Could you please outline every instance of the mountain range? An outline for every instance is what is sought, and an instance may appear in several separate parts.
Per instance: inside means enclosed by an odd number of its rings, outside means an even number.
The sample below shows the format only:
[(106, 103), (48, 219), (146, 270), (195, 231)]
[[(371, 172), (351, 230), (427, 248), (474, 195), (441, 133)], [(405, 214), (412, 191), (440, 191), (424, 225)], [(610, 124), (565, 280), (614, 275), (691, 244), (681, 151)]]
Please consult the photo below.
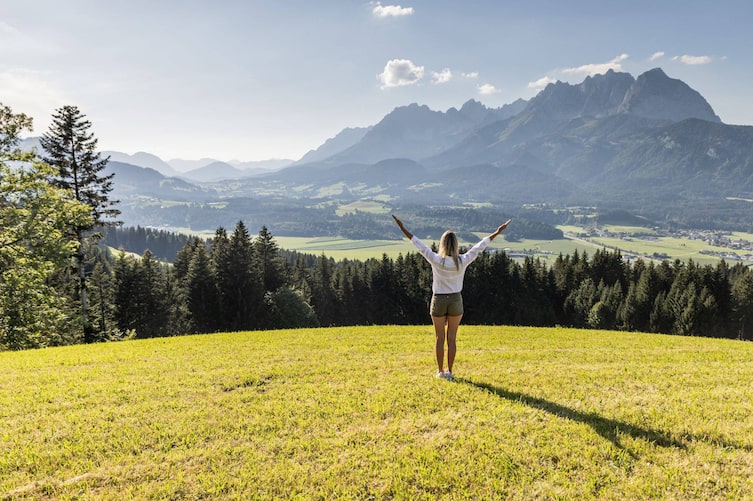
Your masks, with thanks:
[(116, 152), (102, 152), (110, 157), (116, 196), (127, 198), (139, 194), (165, 200), (213, 201), (220, 198), (247, 197), (283, 199), (333, 199), (346, 202), (361, 199), (389, 200), (393, 204), (456, 205), (470, 203), (490, 203), (508, 207), (525, 204), (584, 205), (626, 209), (656, 218), (687, 217), (702, 206), (712, 208), (718, 214), (749, 213), (753, 192), (753, 127), (723, 124), (704, 97), (681, 80), (670, 78), (658, 67), (638, 76), (612, 71), (588, 77), (579, 84), (552, 83), (528, 101), (521, 99), (500, 108), (488, 108), (474, 99), (442, 113), (416, 103), (398, 107), (373, 126), (346, 129), (296, 161), (284, 160), (256, 163), (222, 162), (213, 159), (164, 161), (147, 153), (128, 155)]
[(138, 152), (134, 154), (129, 154), (116, 151), (102, 151), (100, 156), (109, 157), (111, 161), (143, 167), (150, 168), (159, 172), (165, 176), (173, 176), (182, 178), (187, 181), (210, 182), (238, 178), (249, 177), (274, 171), (292, 164), (294, 160), (278, 159), (245, 162), (234, 160), (226, 162), (211, 158), (204, 158), (197, 160), (174, 159), (165, 161), (155, 155), (144, 152)]
[(498, 109), (489, 109), (474, 100), (443, 113), (415, 104), (397, 108), (375, 125), (355, 136), (352, 144), (341, 144), (341, 149), (313, 162), (296, 164), (265, 177), (301, 195), (314, 195), (338, 183), (344, 196), (358, 197), (381, 194), (399, 199), (436, 204), (443, 200), (486, 202), (603, 204), (632, 208), (645, 207), (646, 203), (660, 205), (674, 198), (701, 198), (750, 197), (753, 192), (753, 127), (724, 125), (704, 97), (680, 80), (669, 77), (657, 67), (634, 78), (630, 74), (612, 71), (586, 78), (581, 84), (552, 83), (528, 102), (520, 100)]

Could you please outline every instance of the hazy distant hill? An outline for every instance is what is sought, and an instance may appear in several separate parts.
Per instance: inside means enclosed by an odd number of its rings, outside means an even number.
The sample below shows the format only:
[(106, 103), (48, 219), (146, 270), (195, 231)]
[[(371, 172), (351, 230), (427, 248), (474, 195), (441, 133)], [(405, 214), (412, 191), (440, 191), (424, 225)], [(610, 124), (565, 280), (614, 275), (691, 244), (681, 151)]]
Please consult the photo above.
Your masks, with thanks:
[(245, 161), (233, 160), (226, 162), (211, 158), (204, 158), (197, 160), (173, 159), (166, 161), (173, 169), (179, 173), (186, 173), (198, 170), (211, 164), (219, 162), (228, 164), (239, 170), (238, 175), (242, 176), (246, 176), (278, 170), (293, 164), (294, 161), (289, 159), (273, 159), (257, 161)]
[(115, 151), (100, 151), (101, 158), (109, 156), (111, 161), (119, 162), (137, 166), (151, 168), (161, 173), (166, 176), (173, 176), (178, 173), (167, 163), (155, 155), (144, 152), (138, 152), (132, 155)]
[(293, 164), (295, 160), (287, 159), (267, 159), (269, 160), (253, 161), (246, 161), (232, 160), (227, 163), (242, 171), (246, 175), (252, 175), (254, 174), (275, 171)]
[(243, 171), (240, 170), (227, 163), (219, 161), (215, 161), (207, 165), (181, 174), (181, 176), (195, 181), (206, 182), (213, 182), (228, 179), (235, 179), (243, 176)]
[(210, 196), (214, 196), (214, 192), (174, 177), (166, 177), (155, 169), (137, 166), (126, 163), (110, 160), (103, 172), (104, 176), (114, 172), (112, 197), (116, 199), (145, 196), (168, 200), (190, 201), (195, 200), (203, 200)]
[(177, 172), (182, 173), (201, 168), (219, 160), (205, 157), (197, 160), (179, 159), (171, 159), (166, 162)]

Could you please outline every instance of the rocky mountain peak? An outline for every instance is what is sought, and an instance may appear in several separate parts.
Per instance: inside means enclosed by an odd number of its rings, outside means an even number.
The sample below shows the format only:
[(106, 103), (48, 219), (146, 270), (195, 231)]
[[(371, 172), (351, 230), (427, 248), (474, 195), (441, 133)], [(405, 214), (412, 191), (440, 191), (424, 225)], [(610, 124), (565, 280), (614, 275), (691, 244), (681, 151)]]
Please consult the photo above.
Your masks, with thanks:
[(640, 75), (625, 95), (618, 111), (653, 118), (669, 119), (676, 122), (689, 118), (696, 118), (712, 122), (721, 122), (719, 118), (705, 99), (696, 91), (680, 80), (668, 77), (661, 68), (655, 68)]

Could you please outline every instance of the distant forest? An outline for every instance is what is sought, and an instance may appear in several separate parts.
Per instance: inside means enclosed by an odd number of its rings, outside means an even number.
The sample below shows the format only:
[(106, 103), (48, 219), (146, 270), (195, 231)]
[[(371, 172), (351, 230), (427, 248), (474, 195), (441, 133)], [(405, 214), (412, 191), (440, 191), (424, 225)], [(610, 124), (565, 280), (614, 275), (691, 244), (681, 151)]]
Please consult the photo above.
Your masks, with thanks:
[[(499, 212), (485, 211), (474, 209), (422, 208), (412, 209), (411, 226), (419, 236), (438, 239), (450, 224), (467, 229), (458, 234), (467, 241), (474, 241), (477, 237), (471, 232), (478, 231), (486, 231), (497, 226), (503, 218)], [(104, 230), (101, 242), (110, 247), (141, 255), (148, 249), (154, 258), (161, 261), (174, 262), (179, 252), (191, 240), (188, 235), (147, 227), (137, 226), (124, 228), (118, 227), (111, 227)], [(357, 239), (397, 239), (402, 237), (389, 216), (378, 217), (372, 214), (357, 211), (354, 213), (346, 214), (330, 224), (331, 228), (325, 234)], [(548, 224), (516, 217), (514, 227), (505, 233), (506, 240), (513, 241), (523, 238), (555, 240), (564, 238), (562, 231)], [(319, 235), (319, 233), (314, 232), (303, 234), (306, 236)], [(290, 236), (290, 232), (285, 232), (286, 236)]]
[[(230, 228), (241, 219), (249, 227), (259, 228), (265, 226), (279, 236), (302, 236), (306, 237), (335, 236), (351, 239), (397, 239), (401, 237), (388, 213), (378, 214), (360, 210), (338, 214), (338, 203), (325, 200), (315, 200), (228, 198), (221, 209), (209, 204), (176, 205), (165, 208), (139, 205), (137, 209), (127, 204), (121, 204), (124, 219), (130, 221), (150, 221), (150, 224), (140, 224), (141, 229), (151, 226), (180, 227), (189, 227), (194, 230), (212, 231), (219, 226)], [(446, 228), (462, 228), (467, 232), (488, 231), (509, 217), (514, 217), (516, 223), (505, 236), (509, 239), (556, 239), (563, 238), (562, 232), (552, 225), (566, 223), (569, 219), (568, 213), (540, 210), (522, 213), (514, 207), (486, 208), (454, 207), (429, 207), (418, 205), (400, 205), (392, 208), (410, 220), (412, 228), (420, 235), (438, 239)], [(113, 235), (114, 240), (108, 240), (108, 245), (118, 248), (117, 243), (133, 238), (144, 238), (144, 235), (122, 234), (123, 230), (130, 234), (132, 229), (121, 229)], [(145, 238), (154, 239), (159, 230), (152, 230)], [(151, 250), (162, 258), (161, 252), (146, 246)]]
[[(106, 264), (90, 271), (91, 310), (99, 313), (95, 324), (101, 340), (126, 336), (140, 338), (190, 333), (327, 326), (409, 324), (429, 324), (428, 305), (431, 287), (431, 269), (420, 255), (412, 252), (394, 259), (340, 260), (280, 250), (266, 226), (253, 238), (241, 221), (230, 234), (220, 227), (210, 242), (195, 238), (188, 238), (171, 266), (158, 261), (150, 250), (138, 259), (122, 253), (105, 258)], [(619, 252), (597, 250), (592, 256), (582, 252), (560, 257), (550, 266), (536, 258), (517, 263), (504, 253), (485, 252), (468, 268), (463, 292), (465, 307), (464, 324), (561, 326), (733, 338), (751, 339), (753, 311), (753, 273), (742, 264), (697, 265), (693, 262), (656, 263), (637, 260), (627, 264)]]

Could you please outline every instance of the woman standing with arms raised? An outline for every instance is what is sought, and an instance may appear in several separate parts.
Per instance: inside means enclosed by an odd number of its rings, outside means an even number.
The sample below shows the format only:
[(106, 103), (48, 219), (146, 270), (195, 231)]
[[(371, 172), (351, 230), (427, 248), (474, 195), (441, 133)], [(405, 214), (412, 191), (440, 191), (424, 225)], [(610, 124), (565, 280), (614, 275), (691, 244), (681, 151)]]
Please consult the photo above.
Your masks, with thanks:
[[(438, 253), (434, 252), (419, 239), (408, 231), (400, 219), (391, 215), (403, 233), (417, 248), (419, 252), (431, 265), (433, 276), (430, 312), (436, 335), (435, 351), (438, 368), (437, 376), (451, 380), (453, 377), (452, 372), (456, 351), (456, 336), (463, 313), (462, 289), (465, 270), (488, 245), (498, 235), (508, 226), (510, 219), (498, 227), (496, 231), (484, 238), (464, 254), (459, 254), (459, 246), (457, 237), (454, 232), (448, 230), (441, 236)], [(447, 371), (444, 370), (444, 351), (445, 341), (447, 345)]]

